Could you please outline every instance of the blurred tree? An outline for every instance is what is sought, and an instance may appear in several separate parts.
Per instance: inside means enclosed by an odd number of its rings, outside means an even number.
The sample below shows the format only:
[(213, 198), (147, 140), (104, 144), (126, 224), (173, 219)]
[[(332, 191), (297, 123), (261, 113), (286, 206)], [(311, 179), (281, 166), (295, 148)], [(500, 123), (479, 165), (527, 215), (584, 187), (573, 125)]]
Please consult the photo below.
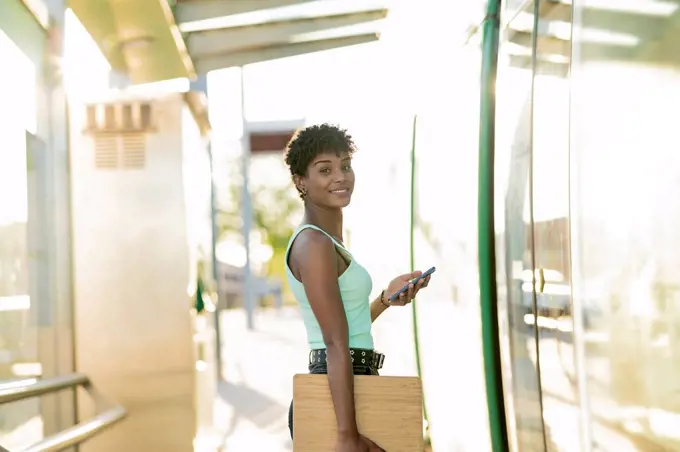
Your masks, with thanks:
[[(288, 242), (297, 225), (297, 219), (301, 212), (302, 204), (292, 184), (278, 185), (264, 183), (250, 186), (253, 214), (253, 229), (260, 232), (264, 244), (272, 248), (272, 257), (264, 267), (266, 276), (279, 278), (287, 291), (285, 272), (285, 253)], [(223, 194), (223, 199), (217, 213), (217, 220), (220, 240), (230, 237), (239, 236), (242, 232), (243, 219), (242, 214), (242, 186), (240, 174), (230, 179), (235, 182), (230, 185), (228, 192)], [(236, 164), (232, 168), (239, 168)]]

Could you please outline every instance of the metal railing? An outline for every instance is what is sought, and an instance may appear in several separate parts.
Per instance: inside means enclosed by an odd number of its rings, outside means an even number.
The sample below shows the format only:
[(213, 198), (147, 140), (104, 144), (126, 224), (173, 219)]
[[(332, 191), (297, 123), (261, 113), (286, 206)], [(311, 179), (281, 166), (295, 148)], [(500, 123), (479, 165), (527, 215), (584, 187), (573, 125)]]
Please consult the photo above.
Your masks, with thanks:
[(128, 414), (122, 406), (111, 406), (102, 399), (94, 390), (88, 377), (83, 374), (74, 373), (62, 376), (43, 379), (33, 378), (0, 383), (0, 404), (4, 404), (80, 386), (87, 390), (94, 399), (97, 405), (106, 405), (107, 409), (89, 420), (82, 422), (48, 437), (22, 450), (21, 452), (57, 452), (79, 444), (87, 440), (123, 419)]

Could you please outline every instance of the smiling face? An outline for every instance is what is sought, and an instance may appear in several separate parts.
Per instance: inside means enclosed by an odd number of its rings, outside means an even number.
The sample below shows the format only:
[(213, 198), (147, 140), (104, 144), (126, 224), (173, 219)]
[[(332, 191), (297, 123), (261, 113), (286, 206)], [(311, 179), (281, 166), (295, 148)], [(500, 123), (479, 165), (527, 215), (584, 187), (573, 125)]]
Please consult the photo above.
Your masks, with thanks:
[(301, 191), (306, 193), (305, 200), (321, 207), (333, 209), (340, 209), (349, 205), (354, 188), (355, 176), (351, 164), (351, 157), (349, 152), (323, 152), (314, 157), (308, 166), (306, 176), (296, 176), (296, 184)]

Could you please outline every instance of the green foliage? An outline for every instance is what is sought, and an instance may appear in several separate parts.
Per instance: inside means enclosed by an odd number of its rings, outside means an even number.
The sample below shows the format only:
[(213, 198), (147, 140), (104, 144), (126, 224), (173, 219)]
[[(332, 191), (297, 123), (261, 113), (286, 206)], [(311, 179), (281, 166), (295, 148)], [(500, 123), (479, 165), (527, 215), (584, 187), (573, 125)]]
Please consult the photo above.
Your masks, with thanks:
[(254, 225), (258, 228), (263, 235), (265, 242), (275, 250), (285, 250), (295, 227), (294, 220), (295, 215), (300, 211), (301, 203), (295, 192), (289, 187), (268, 187), (260, 186), (252, 193)]
[[(267, 266), (267, 276), (278, 276), (285, 281), (283, 257), (289, 240), (295, 228), (296, 218), (300, 213), (302, 205), (292, 185), (280, 185), (262, 184), (251, 186), (251, 192), (253, 219), (253, 229), (259, 231), (265, 244), (272, 247), (273, 256)], [(232, 178), (237, 182), (230, 186), (223, 206), (218, 210), (217, 217), (220, 238), (241, 234), (243, 223), (242, 214), (243, 210), (242, 187), (238, 178)]]

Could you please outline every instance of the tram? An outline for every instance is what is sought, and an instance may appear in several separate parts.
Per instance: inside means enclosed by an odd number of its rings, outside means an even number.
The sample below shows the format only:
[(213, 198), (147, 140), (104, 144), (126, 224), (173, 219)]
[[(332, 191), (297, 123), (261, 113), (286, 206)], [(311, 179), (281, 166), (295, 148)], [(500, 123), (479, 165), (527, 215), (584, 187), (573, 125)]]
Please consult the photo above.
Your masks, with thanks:
[[(455, 309), (422, 301), (414, 309), (417, 366), (424, 380), (426, 412), (435, 450), (564, 451), (680, 451), (680, 394), (676, 376), (680, 366), (680, 263), (675, 248), (680, 220), (680, 203), (675, 195), (680, 184), (680, 156), (671, 150), (680, 139), (671, 122), (680, 97), (680, 54), (672, 50), (680, 17), (678, 1), (603, 2), (592, 0), (488, 1), (479, 21), (455, 52), (456, 64), (432, 63), (421, 75), (417, 118), (413, 127), (411, 241), (415, 269), (438, 265), (438, 294), (454, 300)], [(485, 400), (469, 395), (482, 384), (473, 377), (462, 377), (461, 368), (483, 380)], [(457, 328), (482, 338), (481, 344), (462, 343)], [(464, 433), (437, 419), (457, 419)], [(483, 404), (487, 409), (481, 414), (474, 404)]]

